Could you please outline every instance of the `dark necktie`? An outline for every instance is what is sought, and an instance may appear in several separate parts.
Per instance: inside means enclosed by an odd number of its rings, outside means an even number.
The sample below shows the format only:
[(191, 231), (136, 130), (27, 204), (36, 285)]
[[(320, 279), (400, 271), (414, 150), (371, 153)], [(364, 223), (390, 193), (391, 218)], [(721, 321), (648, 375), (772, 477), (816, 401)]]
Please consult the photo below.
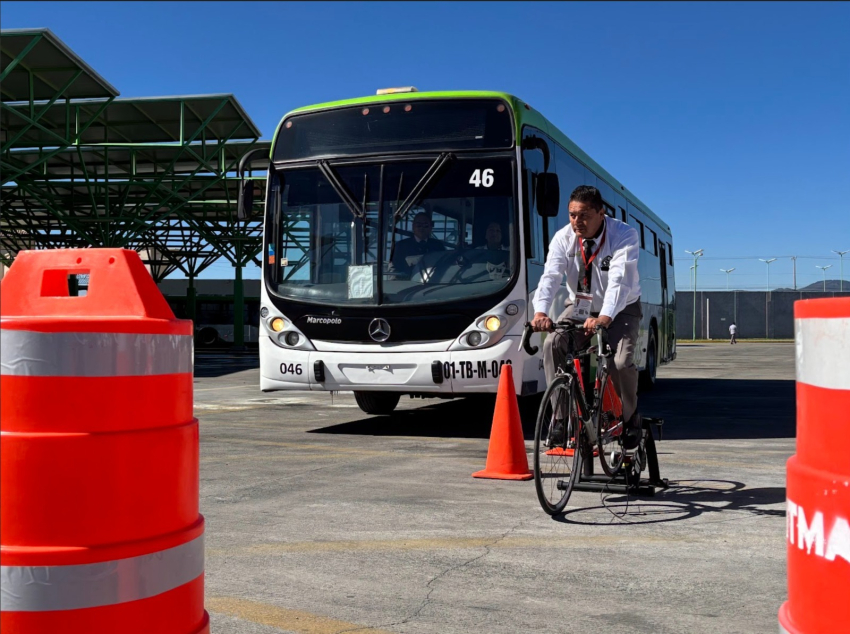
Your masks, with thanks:
[[(581, 262), (580, 273), (580, 291), (582, 292), (589, 293), (591, 288), (592, 270), (592, 263), (590, 260), (593, 254), (593, 248), (595, 245), (595, 241), (591, 239), (583, 240), (583, 245), (584, 257)], [(585, 265), (585, 261), (587, 261), (588, 265)]]

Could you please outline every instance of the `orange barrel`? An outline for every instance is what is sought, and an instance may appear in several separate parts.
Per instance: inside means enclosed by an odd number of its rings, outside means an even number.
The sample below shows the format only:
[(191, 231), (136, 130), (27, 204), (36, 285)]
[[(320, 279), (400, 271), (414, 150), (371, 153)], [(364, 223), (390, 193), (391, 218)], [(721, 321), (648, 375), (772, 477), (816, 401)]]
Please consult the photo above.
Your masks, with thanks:
[[(5, 634), (60, 633), (183, 634), (209, 632), (208, 616), (203, 607), (204, 559), (204, 519), (199, 513), (199, 440), (197, 420), (193, 418), (193, 336), (191, 320), (177, 320), (135, 251), (120, 249), (21, 251), (0, 286), (0, 356), (2, 360), (0, 414), (0, 630)], [(69, 274), (90, 273), (87, 295), (69, 296)]]
[(797, 452), (787, 461), (787, 507), (786, 518), (788, 601), (781, 606), (779, 613), (780, 632), (790, 634), (836, 634), (850, 632), (850, 456), (846, 442), (850, 433), (850, 297), (801, 301), (795, 302), (796, 375), (797, 379)]

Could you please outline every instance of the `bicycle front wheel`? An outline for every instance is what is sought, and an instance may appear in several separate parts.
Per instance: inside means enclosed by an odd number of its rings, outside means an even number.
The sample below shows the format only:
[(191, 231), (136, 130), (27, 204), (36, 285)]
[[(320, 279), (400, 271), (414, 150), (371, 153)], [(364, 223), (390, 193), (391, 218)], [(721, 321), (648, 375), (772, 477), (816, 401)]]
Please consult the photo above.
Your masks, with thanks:
[(535, 487), (539, 501), (544, 511), (552, 516), (559, 513), (565, 508), (581, 469), (582, 458), (581, 425), (576, 398), (574, 381), (568, 376), (558, 376), (548, 387), (542, 399), (536, 422), (533, 461)]

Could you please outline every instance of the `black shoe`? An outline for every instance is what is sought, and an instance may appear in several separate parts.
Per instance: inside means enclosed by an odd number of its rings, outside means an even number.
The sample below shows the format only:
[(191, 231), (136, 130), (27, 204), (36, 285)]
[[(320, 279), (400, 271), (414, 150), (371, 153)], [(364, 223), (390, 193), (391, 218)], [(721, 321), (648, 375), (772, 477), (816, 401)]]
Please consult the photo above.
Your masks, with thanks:
[(549, 432), (548, 441), (548, 447), (563, 445), (565, 437), (565, 426), (563, 421), (559, 420), (555, 420)]
[(625, 432), (623, 436), (623, 446), (625, 450), (630, 451), (634, 450), (639, 446), (641, 437), (641, 422), (640, 417), (636, 412), (627, 423)]

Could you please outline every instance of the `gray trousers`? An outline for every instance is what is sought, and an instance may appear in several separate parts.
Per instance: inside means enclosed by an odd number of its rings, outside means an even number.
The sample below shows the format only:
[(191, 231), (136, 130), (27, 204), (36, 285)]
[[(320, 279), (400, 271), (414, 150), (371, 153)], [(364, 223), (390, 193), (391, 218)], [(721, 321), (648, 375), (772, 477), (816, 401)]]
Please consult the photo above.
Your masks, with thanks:
[[(625, 307), (617, 316), (608, 328), (608, 342), (614, 352), (613, 364), (609, 366), (609, 371), (622, 402), (624, 420), (628, 421), (637, 409), (638, 372), (634, 362), (634, 350), (637, 342), (642, 314), (639, 300)], [(563, 365), (563, 360), (569, 349), (569, 340), (571, 336), (576, 350), (586, 346), (592, 337), (579, 332), (566, 335), (552, 332), (546, 336), (543, 346), (544, 366), (547, 384), (551, 383), (555, 376), (556, 365)], [(565, 309), (558, 317), (556, 321), (569, 320), (573, 311), (573, 303), (568, 299), (565, 303)]]

